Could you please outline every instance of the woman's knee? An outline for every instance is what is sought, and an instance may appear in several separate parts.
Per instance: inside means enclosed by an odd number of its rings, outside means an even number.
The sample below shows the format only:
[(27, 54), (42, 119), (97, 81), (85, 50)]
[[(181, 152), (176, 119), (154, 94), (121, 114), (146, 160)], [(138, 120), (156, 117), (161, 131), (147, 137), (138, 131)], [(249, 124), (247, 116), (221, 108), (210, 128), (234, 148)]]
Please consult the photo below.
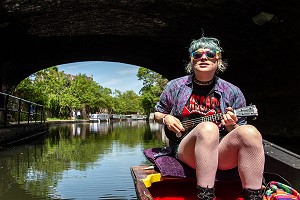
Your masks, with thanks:
[(254, 126), (250, 125), (243, 125), (239, 127), (238, 128), (237, 132), (239, 137), (242, 141), (242, 142), (246, 144), (257, 143), (262, 143), (262, 138), (261, 134)]
[(217, 125), (211, 122), (203, 122), (199, 124), (195, 127), (195, 133), (198, 138), (211, 139), (219, 139), (219, 129)]

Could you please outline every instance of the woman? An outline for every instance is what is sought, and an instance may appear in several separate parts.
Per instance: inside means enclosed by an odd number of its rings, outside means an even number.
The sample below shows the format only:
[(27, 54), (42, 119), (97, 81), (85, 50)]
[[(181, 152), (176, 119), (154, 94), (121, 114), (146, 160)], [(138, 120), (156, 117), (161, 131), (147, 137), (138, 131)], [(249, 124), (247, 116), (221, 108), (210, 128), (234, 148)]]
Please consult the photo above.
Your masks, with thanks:
[(214, 188), (215, 178), (217, 170), (238, 170), (239, 175), (242, 183), (244, 199), (262, 199), (261, 189), (262, 183), (264, 164), (265, 160), (261, 134), (254, 126), (248, 125), (245, 117), (237, 117), (232, 110), (246, 106), (246, 101), (243, 94), (238, 87), (216, 76), (217, 73), (225, 71), (227, 67), (227, 63), (222, 60), (222, 51), (219, 40), (215, 38), (201, 37), (200, 39), (192, 41), (189, 49), (190, 61), (186, 68), (189, 75), (175, 79), (169, 82), (161, 95), (160, 100), (155, 107), (155, 120), (166, 125), (168, 129), (179, 137), (185, 129), (178, 117), (185, 117), (196, 114), (205, 115), (212, 113), (223, 113), (223, 119), (218, 122), (201, 122), (174, 145), (175, 152), (178, 159), (196, 170), (197, 185), (198, 191), (198, 199), (214, 199)]

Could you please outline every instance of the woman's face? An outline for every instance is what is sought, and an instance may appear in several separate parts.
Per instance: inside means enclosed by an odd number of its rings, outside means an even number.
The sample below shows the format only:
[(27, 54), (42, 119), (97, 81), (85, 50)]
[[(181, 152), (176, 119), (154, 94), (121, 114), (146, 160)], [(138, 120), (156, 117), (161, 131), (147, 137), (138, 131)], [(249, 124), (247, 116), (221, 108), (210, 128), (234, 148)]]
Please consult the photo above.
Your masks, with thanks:
[(218, 66), (219, 52), (217, 51), (211, 50), (206, 48), (202, 49), (201, 48), (191, 54), (191, 62), (195, 73), (200, 72), (209, 72), (214, 74), (218, 68)]

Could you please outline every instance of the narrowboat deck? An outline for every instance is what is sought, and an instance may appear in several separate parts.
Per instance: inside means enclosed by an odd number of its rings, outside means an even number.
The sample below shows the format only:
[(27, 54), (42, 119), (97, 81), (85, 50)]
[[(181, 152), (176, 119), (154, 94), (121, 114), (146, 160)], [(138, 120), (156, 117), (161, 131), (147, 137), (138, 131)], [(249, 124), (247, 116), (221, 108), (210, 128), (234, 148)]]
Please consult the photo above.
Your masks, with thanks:
[[(196, 179), (190, 178), (181, 178), (165, 177), (161, 177), (159, 173), (154, 169), (148, 167), (150, 166), (132, 166), (131, 169), (131, 173), (134, 183), (138, 200), (145, 200), (193, 200), (197, 199)], [(242, 189), (240, 181), (217, 181), (215, 187), (216, 200), (243, 200), (241, 193)]]

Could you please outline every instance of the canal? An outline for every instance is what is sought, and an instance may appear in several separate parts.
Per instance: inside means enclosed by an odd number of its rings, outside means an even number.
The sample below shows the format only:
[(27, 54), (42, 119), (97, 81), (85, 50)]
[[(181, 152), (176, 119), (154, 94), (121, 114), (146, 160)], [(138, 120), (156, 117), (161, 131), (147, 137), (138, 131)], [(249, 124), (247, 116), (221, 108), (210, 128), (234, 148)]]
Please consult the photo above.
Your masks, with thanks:
[(165, 143), (161, 133), (162, 126), (155, 123), (148, 123), (145, 121), (134, 121), (130, 122), (100, 123), (92, 123), (51, 125), (48, 135), (30, 144), (26, 144), (0, 150), (0, 199), (11, 200), (52, 200), (56, 199), (73, 200), (83, 200), (102, 199), (121, 200), (136, 199), (135, 191), (132, 179), (130, 173), (130, 167), (134, 165), (146, 164), (148, 162), (143, 155), (142, 150), (146, 148), (164, 146)]
[[(153, 147), (161, 147), (166, 145), (166, 141), (162, 133), (162, 126), (155, 123), (149, 123), (145, 121), (133, 121), (129, 122), (93, 123), (83, 123), (51, 125), (48, 134), (29, 143), (1, 149), (0, 154), (0, 200), (91, 200), (95, 199), (100, 200), (123, 200), (136, 199), (135, 189), (133, 183), (130, 173), (130, 166), (150, 163), (143, 156), (142, 150)], [(299, 147), (290, 150), (292, 150), (299, 154)]]

